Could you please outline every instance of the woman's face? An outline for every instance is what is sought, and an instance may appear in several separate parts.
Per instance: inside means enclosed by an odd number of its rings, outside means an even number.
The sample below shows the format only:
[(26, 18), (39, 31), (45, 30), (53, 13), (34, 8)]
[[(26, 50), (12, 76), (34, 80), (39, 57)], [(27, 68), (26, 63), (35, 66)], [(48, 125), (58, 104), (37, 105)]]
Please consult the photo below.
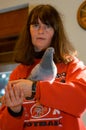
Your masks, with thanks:
[(34, 45), (35, 51), (40, 51), (45, 49), (50, 46), (52, 39), (52, 38), (54, 34), (54, 29), (49, 25), (42, 23), (40, 19), (38, 19), (38, 23), (36, 24), (34, 24), (30, 25), (30, 32), (32, 40), (32, 44)]

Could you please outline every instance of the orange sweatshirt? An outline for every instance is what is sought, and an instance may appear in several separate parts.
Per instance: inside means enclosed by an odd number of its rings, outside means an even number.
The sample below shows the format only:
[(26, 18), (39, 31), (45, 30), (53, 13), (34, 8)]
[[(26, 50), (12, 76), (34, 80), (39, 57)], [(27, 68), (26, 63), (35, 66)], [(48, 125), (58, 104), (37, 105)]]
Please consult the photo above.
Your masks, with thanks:
[[(82, 65), (84, 64), (76, 58), (74, 58), (74, 60), (68, 64), (59, 63), (57, 64), (56, 65), (58, 69), (58, 73), (56, 78), (54, 82), (51, 84), (47, 82), (43, 82), (41, 81), (37, 83), (36, 94), (35, 99), (31, 100), (27, 100), (23, 102), (23, 107), (22, 114), (18, 116), (19, 115), (15, 116), (9, 112), (7, 107), (3, 106), (1, 107), (0, 112), (0, 130), (86, 130), (86, 129), (81, 119), (81, 116), (84, 111), (85, 111), (86, 107), (86, 66)], [(21, 78), (27, 78), (30, 73), (32, 69), (39, 61), (38, 59), (33, 66), (26, 66), (21, 64), (17, 66), (10, 76), (10, 80), (20, 79)]]

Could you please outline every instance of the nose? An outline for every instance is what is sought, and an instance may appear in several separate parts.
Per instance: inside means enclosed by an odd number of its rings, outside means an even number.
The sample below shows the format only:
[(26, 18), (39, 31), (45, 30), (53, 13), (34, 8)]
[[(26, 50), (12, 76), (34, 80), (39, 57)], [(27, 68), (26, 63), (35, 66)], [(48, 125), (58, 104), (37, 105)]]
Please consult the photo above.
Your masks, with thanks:
[(45, 28), (44, 26), (40, 26), (38, 30), (39, 33), (44, 33), (46, 29)]

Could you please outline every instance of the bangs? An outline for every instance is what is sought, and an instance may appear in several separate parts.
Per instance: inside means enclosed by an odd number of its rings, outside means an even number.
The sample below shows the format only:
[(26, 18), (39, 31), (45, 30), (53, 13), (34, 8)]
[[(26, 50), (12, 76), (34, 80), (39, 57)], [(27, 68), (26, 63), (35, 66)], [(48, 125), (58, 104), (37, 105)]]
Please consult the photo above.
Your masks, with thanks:
[(32, 14), (31, 20), (31, 24), (35, 24), (38, 23), (38, 19), (40, 19), (42, 23), (51, 25), (54, 29), (55, 20), (55, 16), (53, 17), (54, 14), (53, 13), (49, 7), (50, 6), (45, 5), (47, 6), (40, 6), (39, 8), (35, 9), (33, 13)]

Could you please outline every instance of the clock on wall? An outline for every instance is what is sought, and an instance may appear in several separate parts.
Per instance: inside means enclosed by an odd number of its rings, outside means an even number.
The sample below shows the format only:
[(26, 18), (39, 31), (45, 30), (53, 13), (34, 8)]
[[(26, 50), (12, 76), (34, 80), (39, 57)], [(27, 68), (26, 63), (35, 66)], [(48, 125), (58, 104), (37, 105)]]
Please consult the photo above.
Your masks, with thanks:
[(77, 19), (78, 23), (82, 28), (86, 30), (86, 0), (82, 3), (81, 4), (78, 9), (77, 14)]

